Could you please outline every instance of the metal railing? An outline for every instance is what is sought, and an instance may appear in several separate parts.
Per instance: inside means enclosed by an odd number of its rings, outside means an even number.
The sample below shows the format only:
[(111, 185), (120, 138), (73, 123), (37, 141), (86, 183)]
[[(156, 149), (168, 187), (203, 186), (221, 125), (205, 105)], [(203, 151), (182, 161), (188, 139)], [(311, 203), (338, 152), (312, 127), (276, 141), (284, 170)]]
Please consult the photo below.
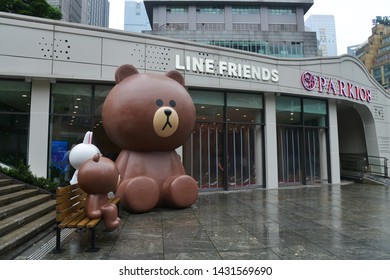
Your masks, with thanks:
[(383, 177), (388, 179), (388, 159), (385, 157), (374, 156), (357, 154), (344, 154), (340, 154), (340, 169), (341, 177), (356, 179), (362, 181), (365, 174), (369, 174)]

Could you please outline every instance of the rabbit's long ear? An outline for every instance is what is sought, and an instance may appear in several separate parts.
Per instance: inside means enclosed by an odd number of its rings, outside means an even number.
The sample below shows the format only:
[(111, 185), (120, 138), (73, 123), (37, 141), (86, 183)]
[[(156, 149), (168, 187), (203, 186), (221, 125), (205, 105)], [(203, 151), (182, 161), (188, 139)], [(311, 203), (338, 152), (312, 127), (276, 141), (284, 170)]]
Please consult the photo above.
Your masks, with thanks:
[(83, 143), (86, 144), (92, 144), (92, 138), (93, 132), (90, 131), (86, 132), (86, 133), (84, 137)]

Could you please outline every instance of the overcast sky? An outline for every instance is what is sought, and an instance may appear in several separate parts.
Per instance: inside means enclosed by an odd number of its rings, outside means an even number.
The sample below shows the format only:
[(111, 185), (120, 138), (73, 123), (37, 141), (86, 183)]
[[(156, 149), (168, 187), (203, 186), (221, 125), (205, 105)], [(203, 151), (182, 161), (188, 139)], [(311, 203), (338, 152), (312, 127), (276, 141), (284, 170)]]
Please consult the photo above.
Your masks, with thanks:
[[(310, 15), (314, 14), (319, 15), (334, 15), (336, 26), (336, 35), (338, 54), (338, 56), (347, 52), (347, 47), (350, 46), (362, 43), (371, 35), (372, 21), (377, 16), (390, 16), (390, 0), (371, 0), (367, 1), (347, 0), (314, 0), (314, 4), (305, 16), (305, 20)], [(110, 4), (110, 28), (123, 29), (124, 23), (123, 18), (124, 0), (109, 0)]]

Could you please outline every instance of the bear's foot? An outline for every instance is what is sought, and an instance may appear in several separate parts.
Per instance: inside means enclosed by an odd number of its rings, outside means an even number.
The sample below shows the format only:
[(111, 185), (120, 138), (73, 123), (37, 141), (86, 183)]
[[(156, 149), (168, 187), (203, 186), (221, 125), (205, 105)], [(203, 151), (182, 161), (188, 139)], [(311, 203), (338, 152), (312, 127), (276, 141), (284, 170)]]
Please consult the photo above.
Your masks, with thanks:
[(198, 187), (196, 181), (191, 177), (187, 175), (180, 175), (182, 176), (168, 178), (164, 185), (163, 192), (163, 200), (165, 205), (176, 208), (186, 208), (192, 205), (197, 200), (198, 196)]
[(118, 216), (118, 210), (116, 205), (111, 203), (105, 203), (101, 208), (101, 210), (105, 227), (109, 230), (111, 231), (119, 227), (121, 220)]
[(124, 191), (121, 197), (121, 203), (129, 210), (138, 213), (143, 213), (149, 211), (155, 207), (159, 201), (160, 197), (160, 191), (157, 182), (151, 178), (143, 176), (138, 176), (140, 177), (131, 178), (124, 181), (120, 185), (125, 184), (124, 186), (120, 186), (121, 188), (124, 187)]

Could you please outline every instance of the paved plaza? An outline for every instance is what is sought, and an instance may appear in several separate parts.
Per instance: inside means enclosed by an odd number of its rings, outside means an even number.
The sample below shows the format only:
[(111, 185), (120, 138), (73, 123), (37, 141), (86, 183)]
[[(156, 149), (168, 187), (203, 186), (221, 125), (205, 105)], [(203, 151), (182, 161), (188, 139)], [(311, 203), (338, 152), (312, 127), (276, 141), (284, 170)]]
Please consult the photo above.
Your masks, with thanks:
[[(101, 249), (97, 252), (85, 252), (90, 244), (89, 234), (85, 231), (73, 231), (62, 243), (64, 252), (59, 254), (47, 253), (41, 255), (41, 259), (51, 260), (55, 259), (74, 260), (78, 259), (139, 260), (173, 260), (177, 259), (192, 260), (248, 259), (270, 260), (287, 259), (322, 260), (359, 259), (390, 260), (390, 192), (388, 186), (361, 184), (354, 184), (290, 187), (268, 190), (263, 189), (223, 192), (201, 193), (197, 202), (190, 208), (181, 210), (159, 209), (143, 214), (132, 214), (123, 209), (121, 211), (122, 222), (121, 227), (112, 232), (106, 232), (102, 223), (98, 226), (96, 244)], [(42, 240), (16, 258), (18, 259), (30, 259), (45, 247), (56, 236), (54, 230)]]

